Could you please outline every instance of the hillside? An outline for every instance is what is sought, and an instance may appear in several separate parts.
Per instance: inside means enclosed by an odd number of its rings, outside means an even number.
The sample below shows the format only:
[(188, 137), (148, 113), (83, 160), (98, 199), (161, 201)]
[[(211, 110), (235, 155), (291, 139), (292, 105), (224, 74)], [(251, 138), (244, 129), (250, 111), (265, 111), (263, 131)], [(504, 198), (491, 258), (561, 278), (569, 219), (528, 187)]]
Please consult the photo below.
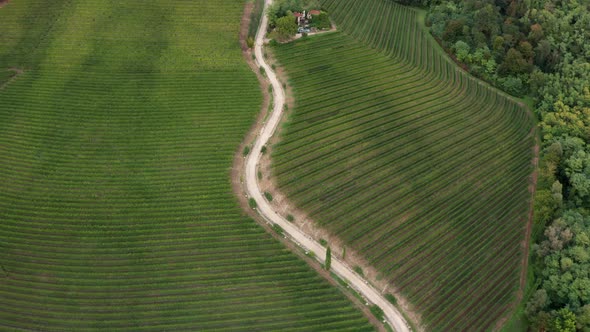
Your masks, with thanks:
[(61, 0), (57, 1), (13, 0), (0, 9), (0, 184), (0, 330), (84, 331), (273, 330), (361, 331), (374, 329), (364, 316), (339, 292), (251, 220), (242, 215), (230, 186), (229, 174), (234, 154), (260, 107), (262, 100), (258, 81), (244, 61), (237, 40), (243, 0), (159, 0), (147, 2), (131, 1)]
[(521, 284), (523, 256), (529, 219), (535, 138), (532, 117), (520, 104), (466, 74), (447, 58), (423, 28), (417, 11), (383, 0), (357, 1), (327, 1), (323, 2), (342, 32), (309, 38), (274, 47), (278, 62), (285, 68), (294, 92), (295, 108), (282, 133), (281, 142), (273, 146), (273, 173), (281, 190), (314, 220), (337, 236), (379, 271), (379, 276), (404, 295), (420, 313), (429, 331), (486, 330), (495, 328), (515, 305)]

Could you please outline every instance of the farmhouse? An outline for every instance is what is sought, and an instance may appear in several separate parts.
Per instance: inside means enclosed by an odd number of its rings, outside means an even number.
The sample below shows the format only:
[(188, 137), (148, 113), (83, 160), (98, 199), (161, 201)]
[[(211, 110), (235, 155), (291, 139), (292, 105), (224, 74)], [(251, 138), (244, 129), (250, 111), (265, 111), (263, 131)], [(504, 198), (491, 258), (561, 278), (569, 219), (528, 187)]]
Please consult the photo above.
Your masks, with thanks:
[(294, 12), (293, 15), (295, 16), (296, 22), (300, 26), (305, 19), (305, 11), (304, 13), (298, 12)]
[(309, 27), (309, 24), (312, 22), (313, 16), (318, 16), (322, 13), (321, 12), (320, 10), (313, 10), (305, 11), (301, 12), (294, 12), (293, 14), (296, 20), (297, 25), (300, 27)]

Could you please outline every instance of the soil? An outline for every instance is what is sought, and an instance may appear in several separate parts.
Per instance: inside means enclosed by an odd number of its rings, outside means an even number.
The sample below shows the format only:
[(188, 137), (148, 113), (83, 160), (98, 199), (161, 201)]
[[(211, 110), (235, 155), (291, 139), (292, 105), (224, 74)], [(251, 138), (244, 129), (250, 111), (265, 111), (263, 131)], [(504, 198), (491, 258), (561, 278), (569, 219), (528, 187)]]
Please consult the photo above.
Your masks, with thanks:
[[(261, 111), (235, 154), (231, 172), (232, 188), (244, 213), (253, 219), (259, 224), (270, 234), (303, 260), (332, 285), (340, 289), (345, 296), (359, 309), (379, 331), (387, 331), (382, 323), (371, 312), (369, 307), (336, 281), (332, 277), (316, 260), (309, 257), (295, 244), (279, 234), (257, 213), (249, 207), (244, 180), (245, 158), (243, 154), (244, 148), (249, 145), (260, 131), (270, 110), (271, 96), (269, 92), (269, 82), (261, 74), (253, 58), (253, 50), (249, 48), (246, 43), (251, 14), (254, 4), (246, 2), (241, 23), (239, 38), (244, 58), (250, 67), (257, 76), (263, 93), (263, 101), (261, 107)], [(273, 193), (273, 207), (282, 212), (289, 211), (299, 220), (303, 214), (293, 209), (282, 194), (275, 190), (270, 179), (270, 157), (271, 151), (270, 146), (267, 152), (261, 160), (260, 166), (262, 174), (267, 174), (260, 182), (261, 189)], [(288, 108), (292, 109), (294, 102), (290, 85), (286, 89), (287, 96), (286, 101)], [(282, 82), (287, 82), (281, 69), (277, 67), (276, 72)], [(278, 133), (272, 138), (272, 143), (277, 142)], [(278, 203), (282, 203), (279, 207)]]
[(0, 8), (7, 4), (9, 1), (10, 0), (0, 0)]

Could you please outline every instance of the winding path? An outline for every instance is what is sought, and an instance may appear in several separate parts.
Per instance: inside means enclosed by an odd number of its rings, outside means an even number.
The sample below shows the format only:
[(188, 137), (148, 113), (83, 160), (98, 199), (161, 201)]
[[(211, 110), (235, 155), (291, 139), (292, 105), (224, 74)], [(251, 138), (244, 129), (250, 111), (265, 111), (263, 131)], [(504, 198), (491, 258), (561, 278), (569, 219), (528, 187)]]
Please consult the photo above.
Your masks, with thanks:
[[(263, 68), (273, 88), (274, 102), (272, 114), (256, 138), (253, 149), (249, 153), (245, 164), (246, 188), (248, 195), (256, 201), (258, 213), (267, 221), (279, 225), (290, 238), (305, 250), (314, 252), (318, 260), (323, 263), (325, 258), (326, 249), (291, 223), (274, 211), (261, 192), (257, 180), (257, 165), (262, 154), (261, 149), (273, 135), (281, 119), (285, 100), (285, 93), (274, 72), (264, 60), (262, 49), (267, 30), (268, 20), (264, 13), (273, 0), (265, 0), (263, 15), (256, 37), (255, 46), (255, 54), (257, 65)], [(373, 287), (347, 265), (339, 259), (332, 257), (331, 266), (331, 271), (347, 282), (352, 287), (361, 294), (369, 301), (378, 306), (383, 310), (385, 318), (394, 329), (399, 332), (409, 332), (410, 328), (399, 311)]]

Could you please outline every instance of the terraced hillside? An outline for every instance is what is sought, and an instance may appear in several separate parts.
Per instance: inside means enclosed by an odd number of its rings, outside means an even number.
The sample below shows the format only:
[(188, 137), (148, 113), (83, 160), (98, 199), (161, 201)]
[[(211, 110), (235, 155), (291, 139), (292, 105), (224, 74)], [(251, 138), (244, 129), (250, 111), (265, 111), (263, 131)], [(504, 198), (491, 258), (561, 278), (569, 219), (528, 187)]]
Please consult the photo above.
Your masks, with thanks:
[[(0, 81), (9, 82), (0, 91), (0, 317), (0, 330), (99, 331), (314, 330), (356, 331), (374, 329), (346, 298), (252, 221), (243, 217), (230, 188), (229, 172), (235, 151), (260, 108), (261, 94), (256, 77), (243, 61), (237, 39), (243, 0), (157, 0), (153, 1), (65, 0), (55, 1), (17, 0), (0, 9), (0, 74)], [(15, 80), (11, 68), (24, 71)]]
[(300, 40), (274, 48), (279, 63), (285, 67), (294, 91), (295, 108), (273, 153), (273, 171), (281, 188), (296, 205), (358, 252), (417, 308), (430, 331), (468, 331), (493, 329), (517, 297), (531, 194), (529, 190), (534, 141), (532, 120), (521, 106), (460, 71), (444, 56), (422, 28), (415, 11), (386, 0), (328, 0), (323, 2), (343, 32)]

